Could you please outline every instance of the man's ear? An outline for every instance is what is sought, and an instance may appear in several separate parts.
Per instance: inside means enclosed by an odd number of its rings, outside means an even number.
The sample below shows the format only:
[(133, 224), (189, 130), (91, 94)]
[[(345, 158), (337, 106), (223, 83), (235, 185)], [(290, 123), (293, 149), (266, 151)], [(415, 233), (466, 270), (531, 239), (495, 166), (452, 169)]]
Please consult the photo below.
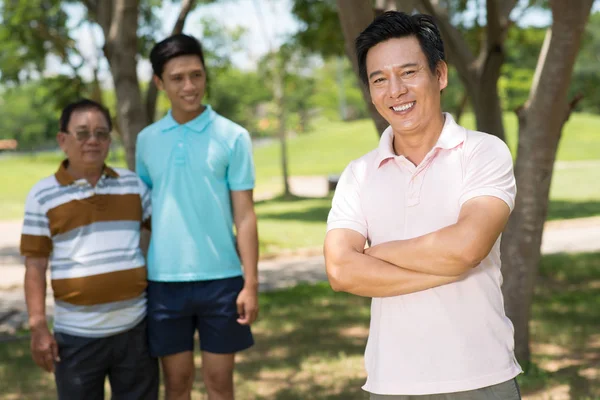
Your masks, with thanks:
[(66, 133), (59, 131), (56, 136), (59, 146), (63, 152), (66, 152), (66, 139), (67, 141)]
[(439, 61), (436, 68), (436, 74), (439, 85), (439, 87), (440, 91), (441, 91), (447, 87), (448, 81), (448, 67), (445, 61)]
[(153, 75), (153, 81), (156, 86), (158, 90), (164, 90), (163, 83), (162, 79), (156, 75)]

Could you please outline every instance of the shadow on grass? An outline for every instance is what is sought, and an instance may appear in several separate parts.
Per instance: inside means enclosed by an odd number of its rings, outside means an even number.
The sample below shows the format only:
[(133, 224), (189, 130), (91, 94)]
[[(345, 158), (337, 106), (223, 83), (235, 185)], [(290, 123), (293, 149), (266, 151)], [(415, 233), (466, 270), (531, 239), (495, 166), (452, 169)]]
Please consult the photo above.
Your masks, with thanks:
[(536, 288), (532, 311), (531, 336), (533, 344), (533, 359), (535, 364), (528, 373), (519, 378), (525, 393), (535, 394), (553, 387), (557, 388), (562, 385), (564, 390), (568, 392), (571, 399), (600, 399), (600, 383), (598, 379), (600, 375), (600, 253), (583, 253), (581, 254), (556, 254), (543, 257), (540, 267), (539, 279)]
[[(238, 355), (235, 375), (237, 400), (343, 399), (349, 400), (369, 398), (359, 387), (364, 383), (363, 353), (368, 331), (369, 311), (369, 299), (333, 292), (325, 282), (314, 285), (303, 285), (290, 289), (261, 294), (261, 317), (253, 327), (256, 343), (253, 348)], [(533, 395), (537, 398), (552, 398), (551, 391), (556, 389), (565, 390), (569, 397), (559, 396), (554, 398), (589, 399), (600, 399), (600, 253), (583, 254), (561, 254), (544, 256), (540, 268), (540, 276), (533, 303), (531, 329), (534, 364), (527, 373), (518, 378), (525, 395)], [(30, 359), (27, 341), (0, 345), (0, 399), (54, 399), (51, 376), (41, 372)], [(200, 399), (205, 390), (201, 382), (201, 366), (197, 371), (193, 399)]]
[(320, 222), (325, 223), (329, 212), (331, 208), (331, 197), (316, 198), (292, 196), (288, 198), (281, 196), (268, 200), (256, 202), (258, 219), (271, 220), (279, 220), (290, 221), (294, 220), (308, 222)]
[(547, 220), (551, 220), (568, 219), (589, 217), (596, 216), (600, 216), (600, 201), (572, 201), (552, 200), (549, 205)]

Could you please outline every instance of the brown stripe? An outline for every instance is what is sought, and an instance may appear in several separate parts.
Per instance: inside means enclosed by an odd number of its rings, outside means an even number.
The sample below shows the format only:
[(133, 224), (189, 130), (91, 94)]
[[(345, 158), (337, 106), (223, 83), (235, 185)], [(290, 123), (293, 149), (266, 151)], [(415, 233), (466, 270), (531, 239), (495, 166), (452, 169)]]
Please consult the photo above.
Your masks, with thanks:
[(55, 207), (48, 211), (47, 215), (49, 220), (50, 230), (52, 236), (68, 232), (76, 228), (91, 224), (95, 222), (118, 221), (128, 220), (129, 221), (141, 221), (142, 217), (141, 197), (137, 194), (110, 194), (108, 195), (97, 195), (81, 200), (73, 200)]
[(62, 279), (52, 279), (52, 285), (55, 299), (77, 305), (93, 305), (126, 300), (138, 297), (143, 293), (147, 286), (146, 273), (146, 267), (138, 267), (132, 269), (101, 274), (86, 277)]
[(53, 249), (53, 245), (52, 241), (49, 237), (45, 236), (22, 234), (21, 237), (20, 247), (20, 251), (21, 255), (25, 256), (34, 257), (48, 257), (51, 253)]

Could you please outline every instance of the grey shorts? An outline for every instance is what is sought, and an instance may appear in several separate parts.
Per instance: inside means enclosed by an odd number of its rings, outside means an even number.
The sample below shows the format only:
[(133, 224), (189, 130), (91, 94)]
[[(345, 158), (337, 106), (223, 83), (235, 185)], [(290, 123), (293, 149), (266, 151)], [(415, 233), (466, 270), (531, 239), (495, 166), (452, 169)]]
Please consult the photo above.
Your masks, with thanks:
[(144, 321), (128, 331), (112, 336), (101, 338), (91, 338), (68, 335), (64, 333), (56, 332), (55, 336), (59, 349), (59, 354), (61, 361), (55, 364), (55, 378), (59, 400), (103, 400), (105, 380), (109, 379), (113, 400), (153, 400), (158, 399), (159, 372), (157, 359), (150, 357), (147, 341), (147, 329), (146, 322)]
[(370, 400), (521, 400), (520, 390), (515, 378), (511, 380), (498, 384), (474, 390), (468, 391), (442, 394), (424, 395), (386, 395), (370, 394)]

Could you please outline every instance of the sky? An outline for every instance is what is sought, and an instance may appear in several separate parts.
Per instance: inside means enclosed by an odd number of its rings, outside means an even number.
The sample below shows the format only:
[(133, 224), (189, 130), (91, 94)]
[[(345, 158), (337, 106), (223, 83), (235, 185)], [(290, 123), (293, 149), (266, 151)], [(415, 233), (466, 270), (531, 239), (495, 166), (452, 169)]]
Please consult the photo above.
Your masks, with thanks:
[[(277, 48), (291, 35), (296, 32), (301, 26), (291, 13), (292, 0), (221, 0), (213, 4), (197, 7), (187, 18), (184, 33), (193, 35), (201, 39), (201, 30), (200, 22), (203, 17), (211, 17), (217, 20), (228, 29), (233, 29), (239, 26), (244, 27), (246, 32), (242, 39), (242, 46), (245, 50), (232, 55), (232, 62), (238, 67), (244, 69), (252, 69), (261, 56), (268, 52), (270, 47)], [(94, 65), (100, 59), (101, 80), (109, 87), (111, 83), (107, 62), (103, 57), (99, 57), (95, 49), (101, 48), (103, 41), (103, 35), (99, 27), (89, 24), (84, 24), (75, 28), (73, 36), (77, 41), (77, 45), (89, 64)], [(170, 32), (179, 12), (179, 5), (165, 1), (158, 15), (164, 16), (160, 31), (156, 32), (155, 38), (159, 40), (167, 36)], [(519, 25), (526, 26), (548, 26), (551, 20), (550, 12), (534, 10), (525, 12), (521, 17)], [(83, 6), (69, 5), (67, 9), (71, 24), (75, 27), (84, 14)], [(138, 64), (138, 75), (141, 80), (146, 81), (151, 78), (151, 68), (148, 60), (141, 60)], [(52, 75), (59, 71), (69, 72), (57, 59), (49, 58), (45, 74)], [(83, 71), (84, 78), (91, 78), (91, 69), (86, 67)], [(594, 11), (600, 11), (600, 0), (594, 2)], [(518, 14), (519, 10), (514, 10), (512, 17)]]

